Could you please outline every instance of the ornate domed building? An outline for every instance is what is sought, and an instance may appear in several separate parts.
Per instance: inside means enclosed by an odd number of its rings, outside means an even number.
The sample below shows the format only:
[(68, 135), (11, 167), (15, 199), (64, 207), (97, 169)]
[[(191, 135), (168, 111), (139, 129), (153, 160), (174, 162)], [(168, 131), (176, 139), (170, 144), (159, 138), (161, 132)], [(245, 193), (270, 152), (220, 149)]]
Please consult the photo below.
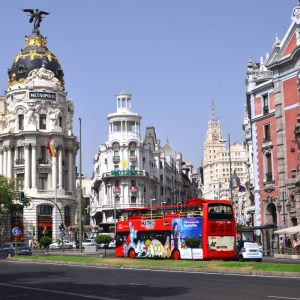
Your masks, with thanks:
[(78, 143), (72, 129), (74, 106), (72, 101), (68, 99), (64, 87), (64, 74), (58, 59), (47, 49), (47, 39), (40, 32), (38, 28), (34, 28), (31, 35), (26, 38), (24, 48), (15, 57), (11, 67), (8, 71), (8, 88), (4, 97), (0, 98), (0, 174), (14, 181), (17, 191), (24, 192), (26, 198), (30, 198), (30, 204), (17, 211), (13, 212), (7, 227), (20, 226), (24, 240), (31, 238), (39, 239), (45, 233), (55, 240), (59, 237), (59, 224), (64, 223), (66, 227), (74, 224), (76, 205), (75, 172), (75, 160), (78, 147)]

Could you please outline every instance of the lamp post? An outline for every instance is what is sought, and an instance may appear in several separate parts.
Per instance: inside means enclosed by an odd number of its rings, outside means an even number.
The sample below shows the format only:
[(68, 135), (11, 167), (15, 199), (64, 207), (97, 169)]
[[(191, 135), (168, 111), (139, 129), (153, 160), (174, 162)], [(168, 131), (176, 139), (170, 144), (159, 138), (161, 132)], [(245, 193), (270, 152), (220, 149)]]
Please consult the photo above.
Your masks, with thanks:
[(116, 222), (117, 224), (116, 219), (116, 196), (114, 196), (114, 227), (115, 237), (116, 235)]
[(79, 201), (79, 249), (81, 253), (82, 251), (82, 235), (83, 231), (82, 224), (82, 176), (81, 178), (82, 170), (82, 142), (81, 123), (81, 118), (79, 118), (79, 131), (80, 149), (79, 147), (80, 153), (79, 172), (79, 194), (80, 192)]

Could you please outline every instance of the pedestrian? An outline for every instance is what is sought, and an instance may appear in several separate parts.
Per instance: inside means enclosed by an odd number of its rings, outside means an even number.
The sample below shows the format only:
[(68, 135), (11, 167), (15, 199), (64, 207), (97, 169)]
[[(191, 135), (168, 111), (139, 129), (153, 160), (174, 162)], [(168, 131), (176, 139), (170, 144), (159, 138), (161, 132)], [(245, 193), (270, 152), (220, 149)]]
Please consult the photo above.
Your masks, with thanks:
[(29, 248), (32, 248), (32, 242), (33, 242), (31, 237), (30, 239), (29, 237), (28, 244)]
[(280, 254), (284, 254), (284, 245), (283, 238), (282, 236), (279, 240), (279, 248)]

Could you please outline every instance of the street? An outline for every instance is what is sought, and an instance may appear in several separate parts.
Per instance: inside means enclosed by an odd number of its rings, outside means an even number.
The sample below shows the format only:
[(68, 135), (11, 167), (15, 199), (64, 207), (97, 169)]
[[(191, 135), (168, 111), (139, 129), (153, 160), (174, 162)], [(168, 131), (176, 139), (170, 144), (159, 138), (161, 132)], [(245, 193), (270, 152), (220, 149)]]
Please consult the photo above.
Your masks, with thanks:
[(264, 277), (196, 273), (192, 273), (122, 269), (111, 269), (91, 267), (65, 266), (35, 263), (20, 263), (0, 261), (0, 291), (1, 299), (82, 299), (80, 298), (111, 300), (118, 299), (206, 299), (212, 300), (217, 299), (227, 300), (238, 299), (248, 300), (257, 299), (287, 299), (300, 300), (299, 288), (300, 278), (286, 278)]

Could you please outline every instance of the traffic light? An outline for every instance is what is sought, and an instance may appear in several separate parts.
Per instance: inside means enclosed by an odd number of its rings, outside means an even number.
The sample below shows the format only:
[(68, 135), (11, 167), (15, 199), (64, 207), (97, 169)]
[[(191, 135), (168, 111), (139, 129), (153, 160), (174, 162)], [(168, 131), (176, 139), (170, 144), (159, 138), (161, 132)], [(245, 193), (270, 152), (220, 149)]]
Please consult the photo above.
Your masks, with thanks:
[(59, 227), (60, 231), (63, 232), (64, 232), (65, 228), (63, 223), (61, 223), (61, 225)]
[(22, 203), (26, 202), (25, 201), (25, 193), (24, 192), (20, 192), (19, 195), (19, 201)]

